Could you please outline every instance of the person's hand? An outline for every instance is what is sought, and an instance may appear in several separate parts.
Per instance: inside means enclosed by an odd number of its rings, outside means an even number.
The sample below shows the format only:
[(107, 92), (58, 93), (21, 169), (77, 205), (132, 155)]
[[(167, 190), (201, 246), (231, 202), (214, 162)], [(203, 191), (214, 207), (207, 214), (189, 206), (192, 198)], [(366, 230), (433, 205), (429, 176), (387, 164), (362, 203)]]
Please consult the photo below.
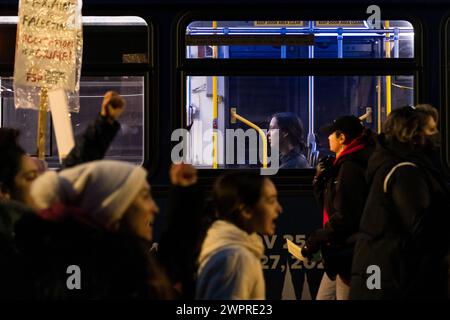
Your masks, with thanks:
[(331, 169), (335, 160), (335, 157), (333, 156), (327, 156), (327, 157), (320, 159), (317, 166), (316, 167), (316, 176), (320, 176), (322, 175)]
[(197, 169), (191, 165), (182, 163), (180, 164), (172, 164), (170, 171), (170, 175), (171, 183), (176, 186), (187, 187), (197, 183)]
[(118, 119), (124, 111), (126, 102), (125, 102), (124, 98), (120, 96), (117, 92), (112, 91), (108, 91), (105, 95), (102, 103), (101, 110), (101, 115), (107, 118), (107, 120), (111, 123), (118, 120)]
[(322, 229), (319, 229), (312, 233), (306, 240), (306, 242), (301, 251), (301, 254), (305, 257), (311, 260), (314, 254), (318, 252), (321, 248), (322, 244), (325, 243), (327, 238), (326, 235)]

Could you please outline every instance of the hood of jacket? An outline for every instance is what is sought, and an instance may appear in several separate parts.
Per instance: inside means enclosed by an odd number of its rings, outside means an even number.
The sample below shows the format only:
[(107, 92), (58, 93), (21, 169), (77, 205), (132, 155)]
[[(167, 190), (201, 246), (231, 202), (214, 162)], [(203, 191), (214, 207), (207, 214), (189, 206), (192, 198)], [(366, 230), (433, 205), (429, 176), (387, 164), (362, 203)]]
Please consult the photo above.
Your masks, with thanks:
[(361, 163), (365, 167), (367, 163), (375, 148), (375, 139), (372, 132), (367, 128), (362, 135), (352, 141), (344, 150), (334, 161), (334, 166), (338, 167), (344, 162), (349, 160)]
[(408, 144), (404, 143), (388, 141), (382, 133), (377, 137), (375, 150), (368, 162), (367, 176), (370, 183), (373, 179), (375, 174), (379, 168), (386, 165), (391, 166), (403, 161), (413, 162), (421, 167), (429, 170), (435, 174), (433, 175), (440, 175), (436, 171), (431, 160), (428, 156), (425, 148), (417, 147), (412, 147)]
[(212, 256), (217, 252), (224, 249), (233, 248), (244, 248), (248, 250), (259, 259), (262, 258), (264, 251), (264, 247), (262, 239), (257, 233), (249, 234), (232, 223), (222, 220), (216, 220), (208, 230), (207, 235), (204, 241), (199, 258), (199, 265), (205, 264), (209, 259)]

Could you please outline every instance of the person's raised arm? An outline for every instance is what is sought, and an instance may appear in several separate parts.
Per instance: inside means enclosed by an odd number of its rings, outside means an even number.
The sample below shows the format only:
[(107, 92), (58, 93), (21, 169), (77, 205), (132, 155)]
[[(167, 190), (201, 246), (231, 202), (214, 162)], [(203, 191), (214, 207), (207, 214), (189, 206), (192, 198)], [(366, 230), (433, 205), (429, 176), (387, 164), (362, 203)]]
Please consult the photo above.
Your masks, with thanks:
[(120, 128), (118, 121), (119, 118), (125, 110), (125, 100), (117, 93), (113, 91), (108, 91), (105, 95), (102, 103), (100, 113), (94, 123), (88, 126), (85, 132), (75, 139), (75, 145), (67, 157), (63, 160), (62, 169), (72, 167), (76, 165), (91, 161), (103, 159), (110, 145)]

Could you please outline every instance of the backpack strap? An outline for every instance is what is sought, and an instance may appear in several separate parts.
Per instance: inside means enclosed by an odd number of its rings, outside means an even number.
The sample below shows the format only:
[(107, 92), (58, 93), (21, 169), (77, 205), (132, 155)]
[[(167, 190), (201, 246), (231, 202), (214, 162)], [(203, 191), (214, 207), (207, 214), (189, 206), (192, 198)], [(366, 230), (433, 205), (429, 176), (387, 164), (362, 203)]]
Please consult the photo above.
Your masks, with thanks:
[(383, 189), (384, 193), (387, 193), (387, 189), (389, 181), (396, 169), (402, 166), (409, 166), (418, 167), (417, 165), (412, 162), (400, 162), (393, 167), (385, 177), (383, 185)]

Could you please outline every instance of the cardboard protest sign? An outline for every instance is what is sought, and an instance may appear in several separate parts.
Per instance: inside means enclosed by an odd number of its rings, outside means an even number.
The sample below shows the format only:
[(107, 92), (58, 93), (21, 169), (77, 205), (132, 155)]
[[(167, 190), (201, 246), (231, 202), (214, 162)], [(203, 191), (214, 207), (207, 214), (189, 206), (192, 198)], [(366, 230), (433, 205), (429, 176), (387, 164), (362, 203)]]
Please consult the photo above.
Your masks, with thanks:
[(61, 87), (60, 89), (55, 89), (48, 92), (48, 96), (50, 108), (52, 114), (52, 118), (56, 139), (58, 151), (60, 162), (67, 156), (74, 146), (75, 144), (74, 142), (73, 131), (69, 113), (68, 108), (66, 96), (64, 91)]
[[(14, 88), (16, 108), (24, 108), (39, 109), (40, 93), (43, 88), (49, 90), (62, 87), (70, 98), (78, 95), (82, 55), (82, 29), (81, 0), (19, 0), (19, 21), (17, 27), (16, 48), (14, 78)], [(77, 101), (70, 106), (71, 111), (78, 111), (78, 99), (70, 99)]]

